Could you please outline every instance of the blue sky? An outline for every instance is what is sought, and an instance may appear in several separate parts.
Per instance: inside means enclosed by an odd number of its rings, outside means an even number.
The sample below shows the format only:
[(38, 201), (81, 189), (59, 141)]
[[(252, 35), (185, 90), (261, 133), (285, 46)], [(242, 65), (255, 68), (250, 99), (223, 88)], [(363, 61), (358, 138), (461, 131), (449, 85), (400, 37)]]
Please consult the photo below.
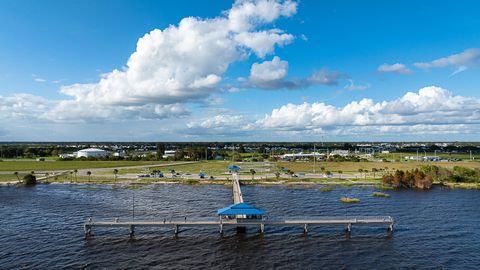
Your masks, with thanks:
[(479, 66), (480, 62), (480, 5), (475, 1), (303, 1), (109, 1), (0, 1), (0, 141), (88, 141), (92, 140), (205, 141), (338, 141), (360, 140), (373, 141), (427, 140), (432, 141), (478, 140), (480, 128)]

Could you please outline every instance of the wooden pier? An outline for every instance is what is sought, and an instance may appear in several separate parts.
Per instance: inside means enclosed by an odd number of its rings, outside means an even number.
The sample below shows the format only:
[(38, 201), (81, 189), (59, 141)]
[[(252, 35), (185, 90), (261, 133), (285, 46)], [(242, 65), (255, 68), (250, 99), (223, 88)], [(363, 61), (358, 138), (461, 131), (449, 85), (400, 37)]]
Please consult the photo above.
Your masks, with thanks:
[[(277, 226), (290, 227), (301, 226), (306, 234), (309, 226), (328, 225), (343, 225), (347, 233), (350, 233), (353, 225), (386, 225), (389, 232), (393, 232), (394, 220), (391, 216), (357, 216), (351, 217), (347, 216), (327, 217), (306, 217), (296, 218), (290, 217), (286, 219), (277, 218), (271, 219), (261, 215), (261, 218), (253, 218), (247, 214), (232, 214), (229, 218), (221, 217), (216, 220), (199, 220), (191, 219), (169, 220), (165, 219), (162, 221), (136, 220), (121, 220), (117, 218), (110, 220), (98, 220), (90, 218), (85, 222), (84, 227), (85, 237), (87, 238), (93, 235), (92, 232), (93, 227), (121, 227), (128, 228), (132, 238), (135, 233), (135, 228), (140, 227), (164, 227), (173, 229), (175, 236), (180, 232), (180, 228), (193, 227), (210, 227), (208, 226), (218, 227), (220, 233), (223, 233), (225, 226), (244, 227), (258, 227), (260, 233), (265, 233), (265, 226), (272, 227)], [(232, 200), (235, 206), (241, 204), (245, 205), (243, 200), (243, 196), (241, 191), (239, 178), (237, 174), (233, 172), (232, 177)]]
[(180, 228), (193, 227), (207, 227), (211, 226), (219, 228), (219, 232), (223, 233), (225, 226), (259, 227), (260, 233), (264, 233), (266, 227), (282, 226), (293, 227), (298, 226), (303, 228), (303, 232), (307, 234), (309, 226), (324, 225), (343, 225), (347, 233), (351, 232), (353, 225), (386, 225), (389, 232), (393, 232), (394, 220), (391, 216), (373, 216), (347, 217), (318, 217), (291, 219), (253, 220), (246, 219), (218, 220), (182, 220), (148, 221), (135, 220), (127, 221), (117, 219), (111, 220), (98, 220), (88, 219), (84, 225), (85, 237), (92, 236), (92, 227), (121, 227), (128, 228), (130, 232), (130, 236), (134, 235), (136, 227), (162, 227), (171, 228), (176, 236), (180, 232)]

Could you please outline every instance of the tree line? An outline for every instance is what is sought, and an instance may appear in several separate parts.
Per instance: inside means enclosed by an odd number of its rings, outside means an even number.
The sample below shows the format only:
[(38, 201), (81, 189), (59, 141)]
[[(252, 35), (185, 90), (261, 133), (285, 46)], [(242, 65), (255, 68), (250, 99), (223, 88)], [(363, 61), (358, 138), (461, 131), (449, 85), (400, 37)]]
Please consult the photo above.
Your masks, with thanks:
[(461, 183), (480, 183), (480, 168), (472, 169), (460, 166), (454, 166), (453, 169), (449, 169), (442, 167), (432, 165), (424, 166), (420, 169), (409, 170), (405, 171), (401, 170), (397, 170), (393, 173), (382, 175), (382, 183), (391, 186), (398, 188), (408, 188), (431, 189), (433, 182), (442, 183), (450, 182)]

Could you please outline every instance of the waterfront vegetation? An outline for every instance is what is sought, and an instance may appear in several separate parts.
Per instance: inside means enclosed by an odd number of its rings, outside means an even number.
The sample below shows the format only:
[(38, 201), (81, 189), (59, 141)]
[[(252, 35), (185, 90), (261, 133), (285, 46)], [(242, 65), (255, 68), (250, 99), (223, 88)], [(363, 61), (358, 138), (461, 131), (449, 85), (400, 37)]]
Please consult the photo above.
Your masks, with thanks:
[(33, 174), (28, 174), (23, 177), (23, 184), (26, 185), (35, 185), (37, 183), (36, 178)]
[(385, 193), (379, 192), (373, 192), (372, 196), (374, 197), (378, 197), (389, 198), (390, 196), (390, 195)]
[(333, 190), (333, 187), (329, 186), (324, 186), (320, 188), (320, 191), (323, 192), (329, 192)]
[(434, 182), (446, 185), (454, 183), (480, 184), (480, 168), (469, 168), (461, 166), (454, 166), (453, 169), (432, 165), (428, 165), (426, 166), (422, 166), (419, 170), (418, 168), (409, 171), (397, 170), (393, 173), (386, 174), (382, 176), (382, 184), (398, 188), (410, 188), (429, 189)]
[(343, 203), (359, 203), (360, 201), (360, 199), (356, 198), (347, 197), (343, 197), (339, 200)]

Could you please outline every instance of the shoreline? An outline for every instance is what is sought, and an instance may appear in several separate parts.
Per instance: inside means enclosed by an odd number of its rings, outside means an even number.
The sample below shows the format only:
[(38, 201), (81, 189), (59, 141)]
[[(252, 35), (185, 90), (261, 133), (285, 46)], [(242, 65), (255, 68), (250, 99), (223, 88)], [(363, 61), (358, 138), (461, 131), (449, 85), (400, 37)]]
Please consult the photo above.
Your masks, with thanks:
[[(144, 182), (136, 181), (122, 181), (116, 182), (110, 181), (102, 182), (94, 181), (90, 182), (82, 181), (65, 181), (43, 182), (36, 183), (39, 185), (88, 185), (137, 187), (141, 186), (160, 185), (222, 185), (227, 186), (231, 185), (230, 181), (224, 180), (189, 180), (165, 181), (148, 181)], [(297, 185), (308, 186), (333, 186), (356, 187), (371, 187), (386, 190), (403, 190), (387, 186), (383, 186), (380, 182), (376, 183), (364, 181), (347, 182), (343, 181), (328, 181), (324, 182), (320, 181), (290, 181), (286, 180), (270, 181), (247, 181), (243, 180), (241, 184), (247, 186), (293, 186)], [(480, 183), (434, 183), (433, 186), (436, 187), (452, 189), (471, 189), (480, 190)], [(9, 182), (0, 182), (0, 187), (11, 186), (23, 186), (23, 184), (16, 181), (11, 181)]]

